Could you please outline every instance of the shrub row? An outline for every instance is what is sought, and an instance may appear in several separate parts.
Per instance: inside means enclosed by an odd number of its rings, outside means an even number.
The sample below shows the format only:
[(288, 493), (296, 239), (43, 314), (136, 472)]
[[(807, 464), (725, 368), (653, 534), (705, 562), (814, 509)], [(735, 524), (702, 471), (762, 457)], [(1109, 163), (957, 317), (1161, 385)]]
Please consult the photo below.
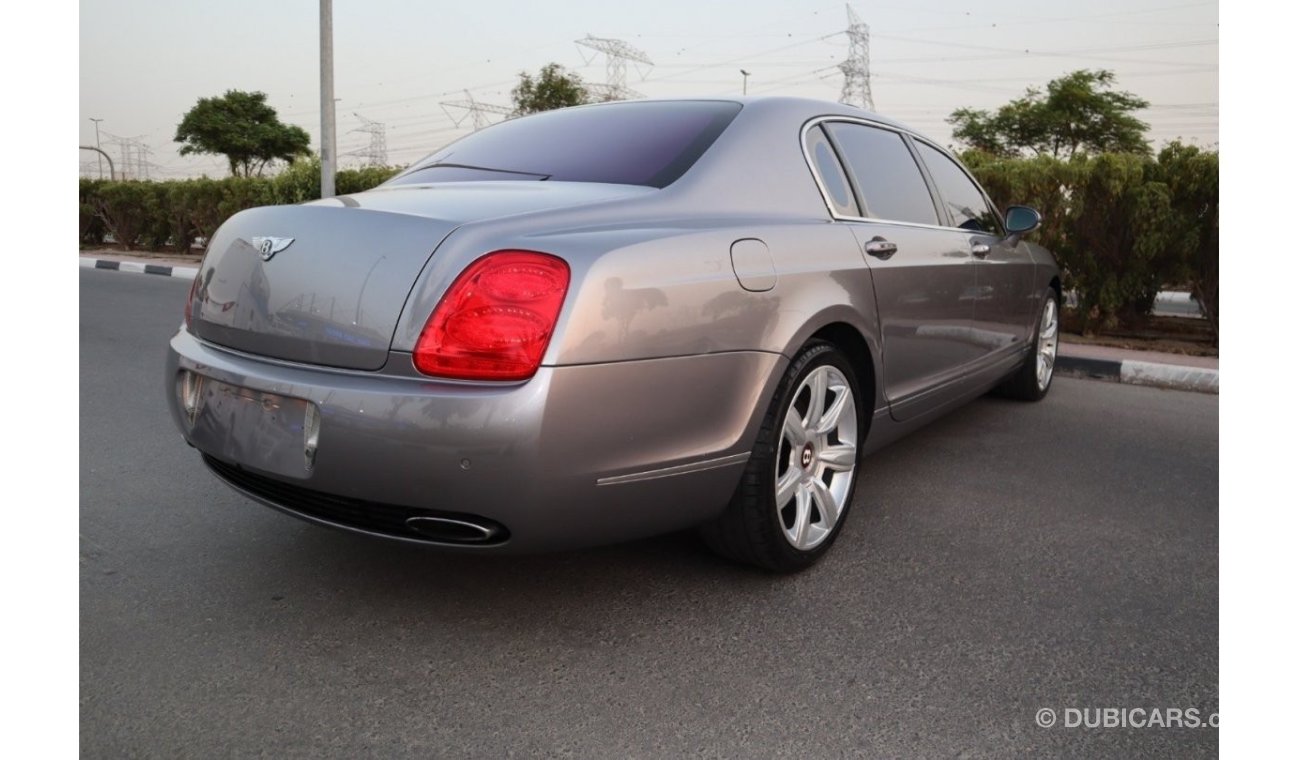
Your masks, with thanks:
[(1031, 239), (1055, 252), (1064, 272), (1063, 288), (1076, 292), (1085, 331), (1139, 321), (1150, 313), (1158, 291), (1171, 286), (1189, 286), (1218, 334), (1218, 152), (1174, 142), (1154, 157), (1128, 154), (1106, 154), (1063, 160), (1042, 156), (1030, 159), (1004, 159), (971, 151), (962, 157), (999, 206), (1014, 204), (1032, 205), (1043, 214), (1043, 225)]
[[(101, 245), (109, 238), (128, 249), (138, 247), (159, 250), (166, 248), (187, 251), (196, 239), (207, 239), (225, 219), (241, 210), (257, 206), (300, 203), (320, 197), (320, 169), (318, 161), (299, 161), (274, 177), (175, 180), (171, 181), (112, 181), (81, 179), (79, 191), (80, 240), (83, 245)], [(369, 167), (364, 169), (339, 171), (336, 176), (336, 189), (339, 194), (355, 193), (377, 186), (395, 174), (399, 169), (387, 167)]]

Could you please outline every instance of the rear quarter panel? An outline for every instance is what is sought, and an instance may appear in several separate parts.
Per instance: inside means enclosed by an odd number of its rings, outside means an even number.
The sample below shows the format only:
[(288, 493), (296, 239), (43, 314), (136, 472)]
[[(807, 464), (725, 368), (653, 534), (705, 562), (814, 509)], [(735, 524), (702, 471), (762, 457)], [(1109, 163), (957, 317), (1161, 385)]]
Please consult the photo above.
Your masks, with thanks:
[[(820, 314), (837, 305), (851, 307), (858, 327), (873, 333), (873, 326), (856, 312), (872, 313), (869, 276), (847, 230), (826, 223), (754, 224), (732, 224), (699, 231), (680, 230), (613, 249), (591, 259), (571, 288), (570, 300), (549, 359), (559, 365), (734, 351), (761, 351), (790, 354), (792, 341)], [(733, 242), (748, 238), (763, 240), (772, 256), (777, 281), (770, 291), (754, 292), (741, 287), (729, 259)]]

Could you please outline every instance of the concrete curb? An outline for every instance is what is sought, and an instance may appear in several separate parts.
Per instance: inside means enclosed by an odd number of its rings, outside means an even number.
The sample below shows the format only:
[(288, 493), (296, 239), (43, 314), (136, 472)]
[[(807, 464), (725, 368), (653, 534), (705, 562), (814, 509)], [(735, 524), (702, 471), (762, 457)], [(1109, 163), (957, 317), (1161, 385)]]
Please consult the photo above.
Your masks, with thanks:
[(198, 273), (198, 268), (150, 264), (139, 262), (99, 259), (84, 256), (79, 259), (81, 267), (158, 275), (188, 279), (194, 278)]
[(1131, 360), (1109, 360), (1058, 355), (1055, 367), (1056, 372), (1061, 375), (1164, 388), (1218, 394), (1219, 390), (1218, 370)]

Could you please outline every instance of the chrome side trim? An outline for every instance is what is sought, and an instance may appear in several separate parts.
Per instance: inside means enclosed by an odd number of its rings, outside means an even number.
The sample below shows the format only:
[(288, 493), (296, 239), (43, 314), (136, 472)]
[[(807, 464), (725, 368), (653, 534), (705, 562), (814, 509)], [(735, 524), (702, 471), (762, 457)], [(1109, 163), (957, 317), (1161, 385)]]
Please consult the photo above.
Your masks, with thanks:
[(611, 476), (597, 479), (596, 486), (616, 485), (644, 481), (709, 470), (746, 462), (750, 456), (749, 452), (659, 469), (615, 476)]

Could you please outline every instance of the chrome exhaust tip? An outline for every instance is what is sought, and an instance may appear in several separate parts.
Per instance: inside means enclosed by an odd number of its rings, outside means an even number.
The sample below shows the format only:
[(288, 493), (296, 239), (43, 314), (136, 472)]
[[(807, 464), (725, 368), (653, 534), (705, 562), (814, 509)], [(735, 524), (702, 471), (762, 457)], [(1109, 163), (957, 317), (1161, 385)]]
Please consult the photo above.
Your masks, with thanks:
[(408, 527), (429, 538), (443, 543), (471, 545), (492, 543), (500, 539), (504, 531), (501, 527), (493, 524), (483, 524), (467, 520), (428, 516), (417, 516), (406, 519), (405, 523)]

